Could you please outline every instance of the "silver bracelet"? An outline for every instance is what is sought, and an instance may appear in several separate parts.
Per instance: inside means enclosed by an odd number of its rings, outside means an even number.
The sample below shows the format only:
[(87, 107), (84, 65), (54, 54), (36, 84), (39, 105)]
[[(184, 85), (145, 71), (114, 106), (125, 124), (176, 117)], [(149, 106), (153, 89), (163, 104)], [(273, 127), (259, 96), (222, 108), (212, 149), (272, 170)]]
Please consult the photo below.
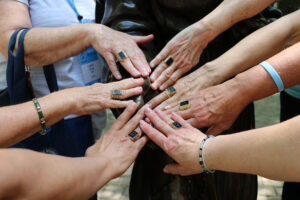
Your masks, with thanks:
[(212, 138), (216, 136), (209, 135), (207, 136), (203, 139), (202, 140), (200, 146), (199, 159), (199, 163), (203, 171), (204, 172), (208, 174), (209, 173), (213, 173), (216, 171), (214, 170), (210, 170), (207, 168), (206, 168), (203, 156), (203, 150), (205, 142), (210, 138)]

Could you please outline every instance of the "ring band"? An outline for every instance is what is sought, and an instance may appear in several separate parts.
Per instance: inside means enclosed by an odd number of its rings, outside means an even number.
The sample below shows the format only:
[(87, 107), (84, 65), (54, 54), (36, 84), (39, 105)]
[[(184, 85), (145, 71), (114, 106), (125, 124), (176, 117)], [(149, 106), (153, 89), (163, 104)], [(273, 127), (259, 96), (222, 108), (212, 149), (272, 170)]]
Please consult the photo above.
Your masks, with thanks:
[(137, 140), (139, 135), (138, 132), (134, 131), (132, 131), (132, 132), (128, 134), (129, 138), (133, 141), (136, 141)]
[(120, 99), (122, 95), (122, 91), (120, 90), (113, 90), (112, 89), (111, 94), (112, 99)]
[(128, 58), (127, 54), (125, 53), (127, 52), (121, 51), (117, 54), (117, 58), (119, 62), (123, 61), (124, 59)]
[(164, 63), (168, 66), (170, 66), (173, 62), (174, 61), (172, 57), (170, 56), (168, 56), (164, 61)]
[(182, 125), (178, 122), (174, 121), (176, 122), (171, 123), (170, 126), (174, 129), (178, 129), (182, 127)]
[(171, 97), (175, 95), (176, 93), (176, 89), (174, 87), (170, 87), (166, 89), (167, 93), (168, 96)]
[(190, 108), (190, 104), (189, 101), (184, 101), (180, 102), (179, 106), (179, 110), (181, 111), (188, 110), (186, 109)]

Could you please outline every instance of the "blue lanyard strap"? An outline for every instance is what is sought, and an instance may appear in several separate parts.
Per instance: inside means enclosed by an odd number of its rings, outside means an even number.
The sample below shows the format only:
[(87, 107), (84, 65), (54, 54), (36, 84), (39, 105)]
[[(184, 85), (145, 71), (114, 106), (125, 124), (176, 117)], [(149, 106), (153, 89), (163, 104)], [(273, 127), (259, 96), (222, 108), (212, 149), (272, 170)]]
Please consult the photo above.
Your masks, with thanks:
[(83, 18), (82, 14), (81, 16), (77, 9), (75, 5), (74, 0), (67, 0), (67, 1), (70, 6), (74, 11), (75, 12), (80, 23), (81, 23), (81, 22)]

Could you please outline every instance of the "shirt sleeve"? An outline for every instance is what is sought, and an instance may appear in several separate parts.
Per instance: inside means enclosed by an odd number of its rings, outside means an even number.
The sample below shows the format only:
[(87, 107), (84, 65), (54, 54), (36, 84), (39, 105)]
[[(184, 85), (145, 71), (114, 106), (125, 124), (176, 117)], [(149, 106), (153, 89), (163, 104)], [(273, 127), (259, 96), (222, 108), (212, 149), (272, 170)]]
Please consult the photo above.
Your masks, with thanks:
[(26, 4), (28, 7), (29, 5), (29, 0), (16, 0), (19, 2)]

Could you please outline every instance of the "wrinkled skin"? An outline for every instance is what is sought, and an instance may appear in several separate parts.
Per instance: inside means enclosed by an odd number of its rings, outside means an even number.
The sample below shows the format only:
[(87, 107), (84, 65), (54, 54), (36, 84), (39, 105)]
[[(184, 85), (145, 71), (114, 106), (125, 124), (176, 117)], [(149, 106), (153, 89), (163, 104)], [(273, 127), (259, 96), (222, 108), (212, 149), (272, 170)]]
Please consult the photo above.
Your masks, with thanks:
[[(130, 184), (130, 200), (215, 200), (219, 199), (226, 200), (255, 200), (257, 195), (257, 183), (256, 176), (250, 175), (220, 172), (213, 174), (202, 174), (184, 177), (165, 174), (162, 169), (169, 163), (175, 162), (160, 149), (151, 145), (147, 145), (140, 153), (135, 163)], [(133, 35), (145, 35), (154, 34), (154, 40), (150, 43), (140, 46), (149, 62), (154, 58), (167, 43), (179, 32), (200, 19), (213, 10), (216, 6), (220, 4), (221, 0), (187, 0), (189, 1), (177, 0), (97, 0), (96, 21), (102, 23), (114, 29)], [(209, 43), (202, 53), (198, 64), (192, 70), (197, 69), (205, 63), (218, 57), (244, 37), (267, 23), (258, 19), (262, 16), (257, 16), (248, 20), (238, 23)], [(244, 109), (235, 122), (228, 130), (222, 133), (223, 134), (238, 132), (254, 128), (254, 112), (253, 103)], [(150, 89), (150, 81), (145, 81), (144, 88), (145, 90), (141, 96), (135, 97), (135, 101), (141, 106), (160, 92)], [(123, 77), (129, 77), (129, 74), (119, 66)], [(113, 112), (117, 117), (123, 111), (113, 108)], [(271, 15), (265, 17), (271, 17), (272, 12), (267, 11), (266, 14)], [(108, 81), (115, 81), (112, 77)]]

